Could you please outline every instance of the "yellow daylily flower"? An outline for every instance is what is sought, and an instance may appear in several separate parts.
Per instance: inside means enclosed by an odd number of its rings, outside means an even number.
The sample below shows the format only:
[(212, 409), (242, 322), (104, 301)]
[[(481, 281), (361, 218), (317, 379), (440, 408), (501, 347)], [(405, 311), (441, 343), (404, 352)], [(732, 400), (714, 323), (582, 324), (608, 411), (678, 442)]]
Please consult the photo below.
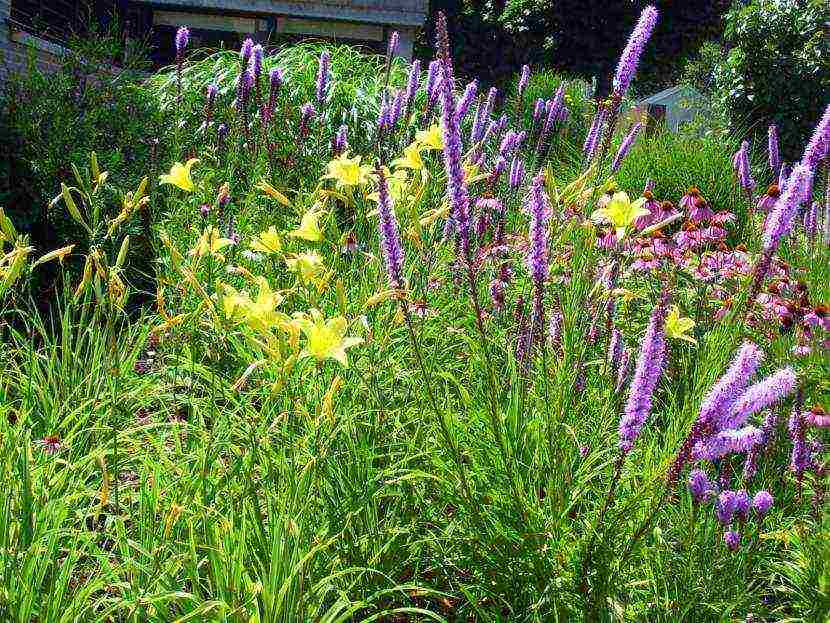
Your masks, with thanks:
[(636, 219), (649, 213), (643, 206), (645, 202), (645, 198), (641, 198), (632, 203), (627, 193), (623, 192), (615, 192), (611, 198), (605, 206), (595, 211), (592, 215), (592, 219), (596, 221), (608, 221), (616, 230), (616, 234), (619, 240), (624, 236), (626, 229), (632, 225)]
[(272, 290), (269, 283), (265, 277), (260, 276), (255, 279), (258, 285), (258, 291), (256, 299), (247, 304), (246, 313), (246, 322), (252, 329), (263, 332), (269, 331), (273, 327), (279, 324), (281, 314), (274, 309), (280, 305), (283, 299), (282, 295)]
[(405, 148), (403, 157), (393, 160), (392, 163), (393, 167), (401, 169), (410, 169), (419, 171), (423, 168), (424, 164), (417, 142), (411, 144)]
[(171, 184), (179, 188), (188, 192), (193, 192), (195, 187), (191, 177), (191, 170), (194, 164), (198, 163), (200, 159), (190, 158), (184, 165), (176, 161), (171, 167), (169, 174), (160, 175), (160, 184)]
[(362, 338), (345, 336), (348, 326), (346, 319), (342, 317), (337, 317), (325, 319), (320, 311), (316, 309), (311, 309), (309, 314), (297, 314), (294, 321), (306, 337), (306, 345), (304, 350), (300, 353), (300, 357), (312, 357), (319, 362), (329, 359), (334, 359), (346, 367), (348, 366), (346, 350), (363, 342)]
[(226, 246), (234, 244), (232, 240), (220, 237), (219, 230), (215, 227), (207, 227), (200, 236), (195, 246), (189, 251), (189, 255), (199, 257), (206, 255), (213, 255), (221, 259), (225, 258), (218, 252)]
[(305, 252), (286, 259), (286, 263), (289, 269), (298, 273), (303, 283), (313, 283), (321, 274), (325, 268), (321, 257), (316, 252)]
[(369, 165), (360, 165), (361, 155), (350, 159), (346, 153), (344, 153), (328, 163), (327, 168), (328, 172), (322, 179), (335, 179), (337, 188), (360, 186), (368, 183), (368, 178), (371, 168)]
[(421, 130), (416, 133), (416, 142), (423, 148), (429, 150), (444, 150), (443, 132), (439, 125), (435, 124), (426, 130)]
[(303, 216), (299, 227), (286, 235), (303, 239), (313, 242), (318, 242), (322, 240), (323, 236), (319, 226), (319, 221), (324, 212), (315, 207), (306, 212)]
[(221, 301), (225, 316), (230, 319), (240, 319), (244, 317), (246, 309), (251, 302), (249, 295), (244, 292), (239, 292), (229, 284), (223, 284), (224, 292)]
[(676, 304), (670, 310), (666, 320), (665, 330), (666, 334), (669, 338), (684, 340), (696, 344), (697, 341), (686, 333), (695, 327), (695, 321), (687, 317), (681, 317), (679, 308)]
[(280, 237), (275, 227), (271, 226), (267, 230), (260, 233), (258, 237), (254, 239), (251, 245), (252, 249), (256, 251), (268, 254), (279, 254), (282, 250)]

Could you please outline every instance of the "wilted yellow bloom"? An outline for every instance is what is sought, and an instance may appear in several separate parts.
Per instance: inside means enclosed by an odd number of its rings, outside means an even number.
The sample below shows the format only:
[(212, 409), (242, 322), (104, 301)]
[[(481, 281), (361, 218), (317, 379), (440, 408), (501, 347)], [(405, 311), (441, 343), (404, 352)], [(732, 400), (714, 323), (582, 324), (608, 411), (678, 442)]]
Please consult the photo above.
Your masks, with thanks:
[(697, 342), (694, 338), (686, 333), (695, 327), (695, 321), (687, 317), (681, 317), (679, 308), (676, 304), (670, 310), (666, 320), (665, 330), (666, 334), (669, 338), (684, 340), (696, 344)]
[(253, 242), (251, 246), (253, 250), (268, 254), (276, 254), (281, 253), (282, 250), (280, 237), (275, 227), (271, 226), (267, 230), (262, 232)]
[(329, 162), (327, 168), (328, 172), (322, 179), (335, 179), (337, 188), (358, 186), (368, 184), (368, 176), (372, 168), (368, 165), (360, 165), (361, 157), (357, 156), (350, 159), (345, 153)]
[(191, 158), (183, 165), (176, 161), (171, 167), (169, 174), (160, 175), (160, 184), (171, 184), (179, 188), (188, 192), (194, 191), (195, 187), (191, 177), (191, 170), (194, 164), (200, 161), (195, 158)]
[(437, 123), (426, 130), (421, 130), (416, 133), (416, 142), (423, 148), (430, 150), (444, 150), (443, 132)]
[(321, 274), (325, 268), (321, 256), (314, 252), (306, 252), (286, 258), (286, 263), (289, 269), (298, 273), (303, 283), (313, 283)]
[(72, 244), (46, 253), (33, 263), (33, 267), (50, 261), (56, 258), (62, 264), (64, 260), (72, 251), (76, 245)]
[(423, 168), (424, 164), (420, 151), (418, 143), (416, 142), (411, 144), (405, 148), (403, 157), (393, 160), (392, 165), (397, 168), (420, 170)]
[(196, 245), (189, 251), (189, 255), (199, 257), (206, 255), (214, 255), (223, 261), (224, 257), (219, 252), (223, 247), (233, 244), (232, 240), (220, 237), (219, 230), (215, 227), (207, 227), (197, 241)]
[(339, 375), (336, 375), (332, 381), (331, 385), (324, 395), (321, 406), (321, 415), (333, 421), (333, 399), (335, 395), (340, 389), (342, 387), (343, 381)]
[(288, 233), (288, 236), (299, 238), (314, 242), (319, 242), (324, 237), (320, 229), (319, 224), (320, 217), (323, 215), (323, 211), (316, 208), (312, 208), (303, 215), (299, 228)]
[(290, 202), (287, 197), (265, 181), (263, 180), (255, 187), (285, 206), (290, 206)]
[(318, 309), (311, 309), (309, 313), (296, 315), (294, 321), (306, 337), (306, 348), (300, 353), (300, 357), (313, 357), (319, 362), (329, 359), (334, 359), (347, 368), (348, 364), (346, 349), (362, 343), (362, 338), (356, 337), (345, 337), (348, 326), (346, 319), (342, 317), (335, 317), (326, 320)]
[(606, 206), (595, 211), (592, 215), (592, 219), (596, 221), (608, 221), (616, 230), (617, 239), (621, 239), (624, 236), (626, 229), (632, 225), (636, 219), (649, 213), (643, 206), (646, 200), (642, 198), (632, 203), (626, 192), (615, 192)]

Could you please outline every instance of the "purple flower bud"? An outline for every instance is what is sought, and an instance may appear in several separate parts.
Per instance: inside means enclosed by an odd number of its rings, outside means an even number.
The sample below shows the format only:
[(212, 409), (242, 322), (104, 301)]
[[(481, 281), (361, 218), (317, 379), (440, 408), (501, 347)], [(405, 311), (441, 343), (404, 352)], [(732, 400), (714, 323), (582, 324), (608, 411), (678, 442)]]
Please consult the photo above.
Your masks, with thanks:
[(250, 62), (250, 66), (255, 84), (258, 83), (261, 76), (264, 51), (263, 46), (257, 43), (252, 49)]
[(653, 6), (649, 6), (644, 9), (638, 22), (634, 29), (622, 54), (613, 80), (614, 93), (621, 97), (627, 92), (635, 73), (641, 56), (658, 20), (658, 12)]
[(379, 166), (375, 172), (378, 178), (378, 210), (380, 242), (390, 284), (393, 288), (401, 288), (404, 284), (403, 267), (404, 259), (402, 246), (392, 200), (389, 194), (385, 171)]
[(631, 449), (642, 428), (651, 409), (654, 391), (662, 374), (666, 355), (665, 332), (665, 324), (668, 313), (669, 294), (665, 289), (652, 313), (642, 342), (633, 380), (629, 389), (629, 394), (624, 413), (619, 425), (619, 445), (623, 454), (627, 454)]
[(329, 51), (325, 50), (321, 53), (319, 60), (316, 82), (316, 102), (321, 106), (325, 103), (328, 91), (330, 78), (330, 55)]
[(467, 85), (463, 94), (456, 107), (456, 115), (459, 123), (464, 119), (477, 94), (478, 86), (477, 81), (473, 80)]
[(175, 45), (177, 61), (181, 63), (185, 49), (188, 46), (190, 33), (188, 26), (183, 26), (178, 28), (175, 37)]
[(344, 124), (338, 128), (332, 142), (332, 151), (335, 156), (339, 156), (347, 150), (348, 146), (348, 127)]
[(731, 530), (724, 533), (724, 542), (730, 551), (736, 551), (740, 548), (741, 534), (735, 531)]
[(624, 138), (615, 157), (611, 168), (612, 172), (616, 172), (619, 168), (622, 162), (627, 155), (636, 138), (643, 127), (643, 123), (637, 122), (631, 128)]
[(254, 46), (254, 42), (250, 38), (246, 38), (243, 42), (240, 50), (240, 54), (241, 62), (243, 70), (247, 68), (249, 63), (252, 52)]
[(751, 504), (750, 498), (746, 490), (742, 489), (735, 492), (734, 497), (735, 514), (738, 519), (742, 521), (745, 521), (748, 515)]
[(688, 486), (694, 502), (699, 505), (704, 502), (716, 492), (716, 488), (702, 469), (696, 468), (689, 473)]
[(389, 37), (388, 44), (387, 53), (387, 57), (390, 58), (396, 55), (398, 47), (399, 41), (399, 35), (398, 31), (393, 31)]
[(524, 163), (522, 159), (517, 155), (513, 160), (511, 164), (509, 178), (509, 185), (511, 189), (517, 189), (522, 185), (525, 174)]
[(774, 503), (773, 496), (766, 490), (759, 490), (752, 499), (752, 509), (759, 520), (768, 514)]
[(524, 64), (522, 68), (520, 78), (518, 82), (517, 89), (517, 96), (521, 99), (528, 85), (530, 76), (530, 69), (529, 65)]
[(438, 87), (440, 86), (441, 76), (441, 60), (434, 60), (429, 63), (426, 84), (426, 89), (428, 100), (428, 105), (430, 109), (433, 106), (438, 97)]

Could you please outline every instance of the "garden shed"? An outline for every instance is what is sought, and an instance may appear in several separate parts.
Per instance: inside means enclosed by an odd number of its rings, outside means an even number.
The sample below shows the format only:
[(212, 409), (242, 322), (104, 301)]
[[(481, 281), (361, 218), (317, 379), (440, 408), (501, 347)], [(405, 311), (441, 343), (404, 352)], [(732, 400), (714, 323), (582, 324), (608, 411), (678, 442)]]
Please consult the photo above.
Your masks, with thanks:
[(687, 85), (678, 85), (663, 90), (640, 101), (635, 107), (640, 113), (648, 116), (649, 123), (661, 122), (665, 123), (666, 128), (675, 132), (685, 123), (691, 122), (701, 109), (703, 96), (692, 87)]

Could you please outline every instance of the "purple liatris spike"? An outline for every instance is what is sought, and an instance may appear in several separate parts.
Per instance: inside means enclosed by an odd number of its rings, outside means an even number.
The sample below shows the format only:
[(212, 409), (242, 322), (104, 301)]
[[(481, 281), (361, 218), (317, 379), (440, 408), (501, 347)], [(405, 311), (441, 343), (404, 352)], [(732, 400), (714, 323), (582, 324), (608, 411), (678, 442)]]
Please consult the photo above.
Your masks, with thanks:
[(636, 139), (643, 127), (643, 123), (637, 122), (631, 128), (624, 138), (613, 161), (611, 171), (615, 172), (618, 170), (622, 162), (627, 155)]
[(743, 425), (749, 416), (775, 404), (795, 391), (797, 383), (797, 378), (794, 370), (787, 366), (753, 385), (737, 398), (728, 417), (721, 420), (721, 428), (737, 428)]
[(316, 110), (311, 102), (307, 102), (300, 107), (300, 135), (305, 137), (308, 133), (310, 128), (310, 124), (316, 114)]
[(320, 56), (318, 64), (318, 70), (316, 80), (316, 102), (321, 106), (325, 103), (329, 89), (330, 73), (330, 54), (328, 50), (324, 50)]
[(763, 353), (757, 346), (750, 342), (745, 342), (738, 351), (733, 361), (725, 373), (711, 389), (702, 402), (698, 419), (703, 425), (712, 426), (720, 423), (730, 412), (735, 401), (740, 393), (746, 388), (759, 366), (763, 358)]
[(381, 101), (377, 122), (376, 124), (378, 132), (381, 134), (388, 130), (391, 126), (391, 108), (386, 100), (385, 95)]
[(458, 234), (463, 258), (469, 263), (470, 259), (470, 229), (469, 196), (462, 161), (462, 146), (459, 122), (462, 116), (457, 113), (453, 91), (452, 61), (449, 55), (449, 42), (446, 27), (446, 19), (442, 12), (438, 14), (438, 27), (439, 49), (441, 56), (442, 81), (441, 82), (442, 120), (444, 144), (443, 157), (447, 174), (447, 186), (450, 208), (450, 218)]
[(404, 104), (405, 96), (405, 91), (399, 89), (395, 93), (390, 109), (389, 122), (391, 127), (396, 127), (403, 115)]
[(740, 186), (743, 190), (748, 192), (754, 190), (756, 183), (752, 176), (751, 167), (749, 160), (749, 146), (747, 141), (743, 141), (740, 149), (736, 155), (737, 161), (737, 173)]
[(189, 43), (190, 29), (186, 26), (182, 26), (177, 29), (175, 37), (175, 45), (177, 62), (181, 62), (185, 50)]
[(526, 209), (530, 216), (529, 237), (530, 243), (525, 260), (535, 289), (541, 290), (548, 276), (549, 271), (548, 258), (548, 221), (551, 211), (549, 201), (544, 188), (544, 177), (540, 174), (533, 179), (527, 200)]
[(264, 52), (263, 46), (257, 43), (252, 49), (251, 54), (250, 65), (255, 83), (258, 82), (262, 72), (262, 68)]
[(464, 119), (477, 95), (478, 85), (476, 80), (474, 80), (468, 83), (462, 96), (457, 105), (456, 114), (459, 122)]
[(730, 551), (737, 551), (740, 547), (741, 540), (741, 536), (739, 532), (733, 530), (729, 530), (724, 533), (724, 542), (727, 547)]
[(788, 431), (792, 444), (790, 463), (790, 469), (800, 481), (804, 473), (810, 469), (812, 463), (810, 450), (806, 441), (804, 416), (799, 408), (794, 408), (790, 416), (788, 422)]
[(586, 162), (590, 162), (593, 158), (597, 148), (602, 130), (605, 124), (607, 109), (601, 105), (594, 118), (586, 136), (583, 146), (583, 155)]
[(622, 334), (615, 326), (612, 330), (608, 348), (608, 362), (612, 376), (615, 378), (616, 376), (623, 348)]
[(389, 36), (387, 52), (387, 56), (390, 58), (396, 55), (398, 49), (399, 39), (399, 35), (398, 31), (393, 31)]
[(623, 347), (618, 368), (615, 389), (615, 393), (619, 393), (623, 388), (627, 379), (629, 372), (631, 356), (631, 351), (627, 348)]
[(643, 11), (637, 24), (634, 29), (620, 58), (613, 81), (614, 92), (619, 96), (625, 95), (632, 81), (644, 49), (656, 25), (658, 18), (658, 11), (652, 6), (648, 6)]
[(771, 124), (768, 129), (768, 160), (773, 176), (777, 176), (780, 171), (781, 161), (780, 162), (779, 139), (778, 130), (776, 124)]
[(715, 507), (715, 513), (718, 520), (722, 525), (727, 526), (732, 522), (736, 508), (736, 496), (734, 491), (727, 490), (721, 492), (718, 497)]
[(516, 155), (511, 164), (509, 178), (509, 185), (511, 189), (518, 189), (523, 183), (525, 172), (524, 163), (520, 156)]
[(775, 204), (766, 220), (762, 237), (764, 250), (769, 253), (773, 253), (778, 247), (781, 241), (791, 230), (800, 205), (804, 199), (805, 187), (811, 183), (813, 171), (802, 163), (794, 167), (787, 181), (785, 189)]
[(774, 503), (773, 497), (767, 490), (760, 490), (753, 496), (752, 503), (752, 509), (758, 519), (761, 519), (767, 515)]
[(394, 288), (402, 288), (404, 283), (403, 272), (404, 257), (401, 240), (399, 234), (397, 221), (389, 191), (385, 171), (379, 166), (375, 169), (378, 180), (378, 206), (379, 228), (381, 246), (390, 284)]
[(240, 111), (244, 111), (248, 101), (253, 82), (253, 76), (249, 68), (247, 69), (240, 74), (237, 83), (237, 93), (236, 106)]
[(554, 124), (558, 118), (559, 112), (564, 101), (564, 83), (560, 83), (554, 97), (546, 106), (546, 115), (545, 120), (537, 145), (537, 153), (548, 140)]
[(253, 39), (247, 38), (243, 42), (240, 51), (241, 66), (243, 70), (247, 69), (250, 59), (254, 45)]
[(414, 60), (411, 66), (407, 82), (405, 104), (407, 115), (411, 109), (420, 83), (421, 63), (419, 60)]
[(432, 108), (437, 100), (438, 96), (438, 87), (440, 86), (441, 76), (441, 60), (432, 60), (428, 67), (427, 78), (425, 87), (428, 100), (428, 108)]
[(622, 453), (626, 454), (630, 451), (644, 424), (651, 409), (654, 392), (663, 370), (666, 355), (665, 332), (665, 324), (668, 312), (669, 294), (665, 289), (651, 315), (641, 346), (624, 413), (619, 425), (619, 446)]
[(808, 209), (805, 211), (803, 221), (805, 233), (807, 237), (810, 241), (814, 241), (816, 239), (818, 232), (818, 222), (820, 205), (818, 201), (813, 201)]
[(521, 99), (528, 85), (530, 76), (530, 66), (526, 64), (522, 66), (520, 77), (517, 86), (517, 97)]
[(263, 116), (266, 121), (270, 121), (273, 116), (276, 105), (277, 98), (280, 90), (284, 82), (284, 76), (282, 70), (278, 68), (270, 69), (269, 76), (269, 83), (270, 89), (268, 102), (265, 107)]
[(538, 98), (535, 103), (534, 109), (532, 114), (533, 124), (536, 125), (540, 120), (546, 108), (546, 104), (544, 99)]
[(348, 147), (348, 127), (344, 124), (338, 128), (332, 142), (332, 150), (334, 155), (338, 156), (344, 153)]
[(207, 124), (211, 123), (216, 98), (218, 93), (218, 87), (215, 83), (211, 83), (206, 89), (205, 118), (205, 123)]
[(826, 148), (826, 143), (830, 142), (830, 105), (828, 105), (811, 138), (806, 148), (801, 162), (814, 173), (819, 162), (824, 156)]
[(762, 436), (761, 430), (753, 426), (746, 426), (739, 429), (724, 430), (710, 437), (695, 444), (693, 454), (694, 459), (713, 461), (729, 454), (747, 453), (760, 443)]
[(717, 492), (716, 485), (710, 481), (707, 475), (702, 469), (697, 468), (690, 471), (688, 481), (689, 492), (692, 496), (693, 500), (696, 504), (701, 504)]

